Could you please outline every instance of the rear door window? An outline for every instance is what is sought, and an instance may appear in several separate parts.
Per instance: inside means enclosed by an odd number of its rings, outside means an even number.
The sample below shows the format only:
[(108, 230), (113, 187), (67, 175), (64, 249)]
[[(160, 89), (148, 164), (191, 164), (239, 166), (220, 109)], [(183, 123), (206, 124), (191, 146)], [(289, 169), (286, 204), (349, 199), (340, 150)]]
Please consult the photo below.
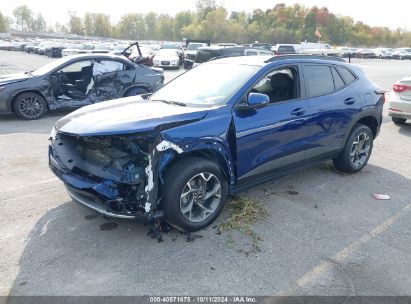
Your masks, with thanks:
[(330, 94), (334, 92), (334, 83), (333, 78), (330, 67), (325, 65), (304, 65), (304, 71), (305, 87), (307, 98), (320, 96)]

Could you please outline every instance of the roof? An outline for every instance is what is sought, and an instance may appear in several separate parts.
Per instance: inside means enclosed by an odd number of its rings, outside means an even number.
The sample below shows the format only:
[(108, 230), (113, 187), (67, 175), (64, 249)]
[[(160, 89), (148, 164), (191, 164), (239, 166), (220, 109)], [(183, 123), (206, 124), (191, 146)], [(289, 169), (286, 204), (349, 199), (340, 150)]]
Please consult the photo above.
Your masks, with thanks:
[(116, 59), (128, 59), (123, 56), (120, 56), (108, 53), (91, 53), (87, 54), (79, 54), (66, 56), (65, 58), (70, 59), (90, 59), (97, 58)]
[(299, 62), (308, 61), (315, 61), (319, 63), (324, 63), (337, 62), (346, 63), (345, 60), (339, 58), (333, 57), (322, 56), (310, 55), (300, 55), (279, 55), (273, 56), (269, 55), (265, 56), (266, 55), (254, 56), (242, 56), (228, 57), (214, 60), (211, 62), (216, 63), (239, 64), (263, 66), (270, 63), (274, 62), (278, 62), (284, 60), (294, 60)]
[(271, 55), (264, 56), (266, 55), (262, 56), (241, 56), (227, 57), (210, 61), (213, 63), (235, 64), (253, 65), (262, 66), (266, 64), (266, 60), (271, 58), (273, 56)]

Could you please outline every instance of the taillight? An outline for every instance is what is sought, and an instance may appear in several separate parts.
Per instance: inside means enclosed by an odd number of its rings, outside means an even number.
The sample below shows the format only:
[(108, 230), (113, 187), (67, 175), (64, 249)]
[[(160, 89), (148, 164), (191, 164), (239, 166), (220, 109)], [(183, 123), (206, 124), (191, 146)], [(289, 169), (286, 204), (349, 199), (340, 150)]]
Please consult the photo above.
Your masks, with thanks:
[(411, 90), (411, 86), (409, 86), (401, 84), (394, 84), (393, 87), (393, 91), (397, 93), (399, 93), (403, 92), (407, 90)]

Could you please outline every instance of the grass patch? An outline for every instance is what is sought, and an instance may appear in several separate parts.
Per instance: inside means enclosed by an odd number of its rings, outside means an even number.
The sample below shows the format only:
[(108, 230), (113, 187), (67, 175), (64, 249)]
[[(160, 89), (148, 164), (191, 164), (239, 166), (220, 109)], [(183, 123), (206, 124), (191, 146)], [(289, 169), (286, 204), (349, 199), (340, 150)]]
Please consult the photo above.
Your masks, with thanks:
[[(254, 224), (267, 218), (269, 214), (268, 212), (261, 203), (255, 202), (248, 198), (243, 196), (237, 196), (229, 201), (226, 206), (229, 212), (229, 216), (226, 222), (219, 225), (219, 232), (221, 233), (225, 231), (237, 231), (250, 238), (251, 241), (250, 248), (237, 248), (238, 251), (243, 253), (247, 256), (254, 253), (261, 252), (260, 246), (259, 246), (262, 239), (253, 229)], [(231, 235), (229, 237), (228, 245), (232, 245), (235, 243)]]

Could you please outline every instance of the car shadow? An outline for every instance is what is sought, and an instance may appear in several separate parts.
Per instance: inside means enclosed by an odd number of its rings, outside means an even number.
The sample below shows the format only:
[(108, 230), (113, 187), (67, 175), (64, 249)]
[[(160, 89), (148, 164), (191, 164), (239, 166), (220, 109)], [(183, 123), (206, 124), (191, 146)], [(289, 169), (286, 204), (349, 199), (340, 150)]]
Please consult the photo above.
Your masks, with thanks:
[(403, 135), (405, 135), (409, 137), (411, 137), (411, 123), (408, 122), (399, 126), (399, 133)]
[[(127, 221), (108, 220), (70, 201), (55, 202), (56, 208), (50, 208), (35, 222), (34, 226), (24, 241), (24, 248), (18, 261), (18, 273), (11, 287), (9, 295), (97, 295), (198, 294), (198, 286), (186, 282), (201, 281), (201, 294), (273, 294), (289, 286), (328, 256), (332, 256), (375, 226), (408, 204), (411, 181), (398, 173), (373, 165), (356, 175), (336, 174), (329, 169), (329, 164), (322, 164), (309, 170), (282, 178), (253, 189), (246, 194), (261, 200), (270, 213), (270, 219), (259, 226), (259, 231), (264, 237), (262, 252), (251, 258), (234, 251), (226, 244), (226, 240), (211, 227), (198, 233), (200, 238), (188, 245), (185, 236), (175, 231), (165, 234), (165, 241), (160, 243), (146, 235), (150, 226)], [(358, 266), (351, 281), (347, 283), (346, 275), (336, 267), (333, 280), (321, 283), (319, 294), (326, 294), (333, 290), (333, 282), (340, 283), (343, 289), (334, 291), (350, 293), (351, 284), (374, 286), (372, 290), (363, 289), (372, 294), (396, 292), (405, 286), (395, 286), (388, 274), (407, 265), (395, 263), (396, 259), (384, 263), (360, 255), (357, 259)], [(379, 190), (392, 191), (389, 185), (395, 185), (396, 192), (389, 203), (379, 202), (371, 198), (371, 194)], [(400, 234), (396, 232), (382, 247), (390, 246), (390, 242), (401, 244)], [(371, 273), (362, 273), (361, 263), (374, 263)], [(266, 188), (270, 188), (277, 193), (267, 198)], [(316, 188), (312, 184), (326, 183), (330, 185)], [(291, 183), (299, 193), (289, 191)], [(348, 261), (337, 261), (341, 267)], [(234, 275), (242, 280), (231, 280)], [(274, 282), (266, 278), (279, 279)], [(378, 254), (384, 255), (390, 250)], [(386, 272), (388, 266), (393, 268)], [(361, 288), (356, 293), (361, 294)]]
[(41, 118), (37, 120), (28, 120), (30, 121), (23, 120), (12, 114), (6, 114), (0, 115), (0, 135), (19, 133), (41, 133), (45, 134), (49, 134), (56, 121), (73, 111), (73, 109), (65, 109), (61, 110), (51, 111)]

